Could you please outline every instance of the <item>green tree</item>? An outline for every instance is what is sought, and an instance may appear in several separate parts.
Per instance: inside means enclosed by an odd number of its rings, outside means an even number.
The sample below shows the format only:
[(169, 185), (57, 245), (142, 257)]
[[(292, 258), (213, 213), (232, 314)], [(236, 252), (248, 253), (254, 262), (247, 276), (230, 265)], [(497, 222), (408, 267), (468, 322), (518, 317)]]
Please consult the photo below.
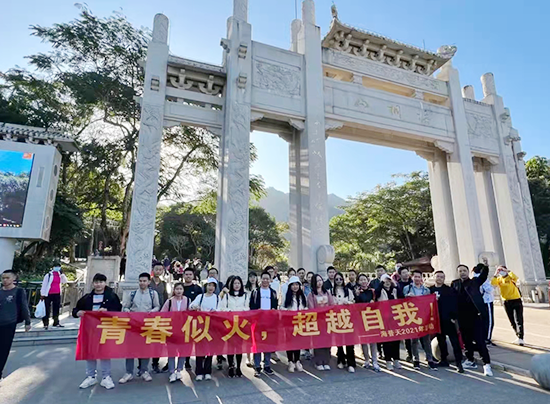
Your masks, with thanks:
[(526, 161), (526, 173), (528, 180), (530, 192), (532, 200), (534, 213), (541, 249), (543, 262), (547, 275), (550, 274), (550, 163), (549, 159), (540, 156), (536, 156)]
[(331, 241), (336, 250), (336, 262), (341, 268), (349, 267), (371, 269), (376, 265), (382, 263), (390, 264), (401, 261), (407, 261), (436, 254), (435, 237), (427, 172), (414, 172), (408, 175), (393, 176), (404, 180), (377, 186), (372, 192), (365, 192), (350, 200), (348, 205), (343, 207), (345, 213), (332, 218), (330, 223)]

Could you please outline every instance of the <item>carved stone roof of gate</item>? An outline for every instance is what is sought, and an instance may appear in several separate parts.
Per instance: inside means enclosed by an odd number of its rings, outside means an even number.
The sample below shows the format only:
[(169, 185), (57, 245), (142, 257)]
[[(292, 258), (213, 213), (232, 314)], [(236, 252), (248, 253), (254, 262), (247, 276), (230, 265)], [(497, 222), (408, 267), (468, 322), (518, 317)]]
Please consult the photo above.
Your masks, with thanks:
[(197, 61), (176, 56), (172, 55), (169, 55), (168, 62), (169, 65), (185, 68), (189, 68), (193, 70), (201, 71), (204, 73), (206, 73), (218, 75), (225, 76), (226, 72), (224, 67), (222, 66)]
[(57, 131), (49, 129), (0, 122), (0, 138), (7, 141), (23, 142), (37, 144), (51, 145), (59, 148), (64, 151), (70, 152), (74, 152), (78, 151), (78, 146), (73, 138), (67, 135)]
[(366, 58), (423, 75), (430, 75), (453, 57), (457, 50), (455, 46), (443, 45), (435, 53), (410, 45), (393, 40), (384, 36), (367, 31), (358, 29), (343, 23), (339, 20), (333, 7), (333, 18), (329, 31), (322, 41), (322, 47), (334, 49), (357, 56)]

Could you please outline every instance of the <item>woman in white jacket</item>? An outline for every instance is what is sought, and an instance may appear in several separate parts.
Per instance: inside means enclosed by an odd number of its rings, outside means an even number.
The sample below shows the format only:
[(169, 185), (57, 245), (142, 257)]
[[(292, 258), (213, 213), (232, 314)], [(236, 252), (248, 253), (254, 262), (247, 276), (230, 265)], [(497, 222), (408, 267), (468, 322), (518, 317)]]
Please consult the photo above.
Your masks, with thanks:
[[(228, 291), (220, 302), (219, 311), (246, 311), (250, 310), (249, 303), (250, 297), (250, 293), (246, 292), (242, 280), (239, 276), (234, 276), (230, 281), (227, 287)], [(228, 355), (228, 365), (229, 363), (228, 375), (230, 378), (237, 377), (242, 377), (241, 364), (243, 354), (236, 354), (236, 355)], [(235, 356), (236, 356), (236, 368), (235, 365)]]
[[(332, 291), (336, 305), (346, 305), (354, 303), (354, 296), (352, 291), (346, 287), (344, 277), (342, 273), (338, 272), (334, 279), (335, 285)], [(348, 372), (353, 373), (355, 372), (356, 362), (355, 358), (354, 345), (345, 346), (345, 352), (343, 346), (339, 346), (337, 350), (337, 368), (344, 369), (347, 364)]]
[[(283, 297), (283, 301), (280, 307), (281, 310), (290, 310), (295, 311), (307, 309), (307, 301), (301, 286), (303, 286), (297, 276), (292, 276), (289, 280), (286, 294)], [(289, 364), (288, 367), (288, 371), (292, 373), (296, 370), (299, 372), (303, 372), (303, 367), (300, 361), (300, 350), (295, 350), (293, 351), (287, 351), (287, 356)]]

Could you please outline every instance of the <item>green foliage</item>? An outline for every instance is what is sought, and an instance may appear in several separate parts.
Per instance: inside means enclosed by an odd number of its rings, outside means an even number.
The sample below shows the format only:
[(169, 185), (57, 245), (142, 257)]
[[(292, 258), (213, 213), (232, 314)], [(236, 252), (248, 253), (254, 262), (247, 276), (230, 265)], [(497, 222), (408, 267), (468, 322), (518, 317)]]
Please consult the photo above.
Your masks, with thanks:
[(550, 161), (546, 158), (536, 156), (526, 161), (526, 170), (533, 207), (535, 219), (537, 227), (541, 249), (544, 267), (547, 275), (550, 275)]
[(346, 213), (332, 218), (330, 223), (331, 241), (336, 250), (336, 263), (342, 269), (351, 267), (365, 269), (372, 269), (379, 264), (393, 265), (395, 262), (412, 260), (424, 256), (436, 255), (435, 236), (427, 172), (414, 172), (408, 175), (397, 175), (393, 177), (404, 179), (403, 183), (393, 182), (377, 186), (372, 192), (365, 192), (350, 200), (348, 205), (343, 208)]

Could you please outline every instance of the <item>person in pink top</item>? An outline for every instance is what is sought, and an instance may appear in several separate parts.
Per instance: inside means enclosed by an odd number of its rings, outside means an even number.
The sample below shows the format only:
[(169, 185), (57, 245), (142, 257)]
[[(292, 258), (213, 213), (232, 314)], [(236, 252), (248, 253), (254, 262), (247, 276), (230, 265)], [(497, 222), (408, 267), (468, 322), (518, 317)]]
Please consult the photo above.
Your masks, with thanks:
[(45, 300), (46, 311), (46, 315), (43, 319), (44, 329), (48, 330), (49, 324), (50, 310), (53, 309), (53, 327), (63, 327), (59, 321), (59, 316), (61, 301), (61, 285), (67, 283), (67, 278), (62, 272), (60, 263), (56, 263), (52, 270), (47, 274), (45, 276), (42, 283), (41, 292), (41, 300)]
[[(323, 279), (320, 275), (316, 274), (312, 277), (311, 286), (312, 290), (307, 299), (307, 305), (309, 309), (314, 308), (330, 306), (334, 305), (334, 299), (330, 292), (326, 290)], [(321, 371), (325, 370), (329, 372), (330, 368), (329, 364), (331, 353), (331, 347), (325, 348), (314, 349), (314, 363), (316, 366), (317, 370)]]
[[(184, 286), (181, 282), (174, 285), (172, 297), (166, 301), (161, 309), (161, 312), (179, 312), (188, 310), (189, 304), (189, 300), (184, 294)], [(184, 357), (178, 357), (177, 366), (175, 357), (170, 357), (168, 360), (168, 368), (170, 373), (169, 380), (170, 384), (181, 379), (181, 373), (183, 369), (186, 358)]]

